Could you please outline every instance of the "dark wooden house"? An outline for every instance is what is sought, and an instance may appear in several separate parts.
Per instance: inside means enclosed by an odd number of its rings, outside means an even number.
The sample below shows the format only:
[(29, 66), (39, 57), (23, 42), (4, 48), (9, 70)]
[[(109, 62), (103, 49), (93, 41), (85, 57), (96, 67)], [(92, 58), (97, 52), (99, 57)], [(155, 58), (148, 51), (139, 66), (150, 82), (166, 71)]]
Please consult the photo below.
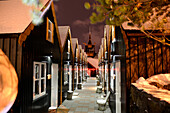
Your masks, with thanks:
[(74, 57), (74, 68), (73, 81), (73, 86), (74, 90), (75, 90), (78, 83), (78, 57), (79, 59), (78, 55), (79, 57), (78, 51), (79, 47), (78, 49), (78, 38), (72, 38), (72, 42)]
[(63, 98), (60, 98), (60, 103), (62, 103), (67, 97), (67, 92), (69, 91), (73, 91), (73, 88), (72, 73), (74, 73), (74, 69), (73, 71), (74, 65), (74, 55), (73, 51), (71, 35), (71, 31), (69, 26), (59, 26), (58, 29), (59, 27), (59, 32), (61, 41), (62, 49), (62, 57), (61, 55), (62, 61), (62, 66), (61, 64), (62, 69), (62, 73), (60, 79), (61, 87), (62, 85), (60, 92), (60, 96)]
[[(109, 75), (110, 79), (109, 84), (109, 89), (111, 92), (110, 99), (109, 104), (110, 102), (110, 107), (112, 111), (117, 113), (122, 112), (120, 113), (130, 112), (130, 109), (135, 109), (138, 107), (134, 105), (136, 104), (130, 103), (131, 99), (130, 92), (131, 83), (133, 83), (141, 77), (147, 78), (154, 75), (162, 73), (169, 73), (170, 67), (170, 48), (166, 39), (165, 44), (151, 38), (147, 38), (145, 34), (141, 32), (137, 28), (128, 26), (124, 24), (123, 25), (122, 27), (118, 27), (108, 26), (107, 31), (106, 29), (107, 43), (107, 49), (108, 53), (107, 57), (109, 64)], [(157, 31), (156, 31), (152, 33), (157, 37), (161, 37), (163, 35)], [(170, 34), (168, 32), (164, 34), (168, 39), (170, 38)], [(151, 29), (147, 29), (148, 31)]]
[(79, 69), (78, 75), (79, 73), (78, 82), (80, 84), (82, 84), (82, 56), (83, 58), (82, 53), (82, 46), (80, 45), (78, 45), (79, 51), (79, 58), (78, 63), (79, 61), (79, 65), (78, 69), (79, 67), (78, 71)]
[(117, 27), (106, 25), (105, 28), (104, 36), (106, 40), (106, 47), (104, 57), (103, 57), (106, 68), (105, 69), (105, 74), (107, 69), (108, 71), (106, 75), (107, 82), (106, 86), (106, 90), (108, 90), (112, 93), (110, 93), (110, 97), (109, 104), (112, 112), (120, 113), (126, 113), (127, 100), (126, 96), (126, 86), (125, 65), (125, 47), (126, 49), (120, 27)]
[[(61, 45), (59, 36), (57, 23), (54, 9), (54, 5), (52, 0), (47, 1), (47, 0), (43, 1), (45, 7), (41, 9), (44, 22), (37, 26), (34, 26), (31, 21), (32, 21), (29, 13), (31, 8), (27, 6), (23, 4), (22, 5), (22, 1), (13, 1), (5, 1), (0, 9), (2, 11), (1, 15), (0, 28), (0, 47), (5, 53), (9, 58), (16, 70), (18, 75), (19, 82), (18, 91), (18, 95), (16, 100), (13, 106), (9, 112), (16, 113), (47, 113), (49, 109), (56, 109), (59, 104), (59, 100), (58, 89), (60, 87), (58, 83), (58, 79), (60, 74), (61, 60)], [(7, 16), (8, 15), (11, 17), (7, 18)]]
[[(139, 79), (139, 77), (144, 77), (145, 79), (151, 76), (162, 73), (170, 73), (170, 45), (169, 47), (167, 39), (164, 44), (159, 41), (151, 38), (147, 38), (146, 35), (139, 30), (134, 27), (128, 26), (124, 23), (122, 27), (122, 31), (124, 42), (126, 46), (126, 74), (127, 94), (127, 100), (129, 104), (130, 102), (130, 91), (131, 83), (137, 82), (135, 81)], [(157, 37), (162, 37), (163, 34), (161, 33), (157, 30), (152, 33)], [(170, 39), (170, 33), (166, 32), (164, 35), (169, 39)], [(148, 24), (145, 26), (146, 30), (150, 31), (149, 25)], [(133, 107), (137, 107), (131, 104), (132, 107), (127, 106), (129, 112), (129, 109), (133, 109)], [(166, 27), (167, 26), (170, 26), (170, 23), (167, 23)], [(170, 27), (168, 27), (167, 30), (168, 32)]]

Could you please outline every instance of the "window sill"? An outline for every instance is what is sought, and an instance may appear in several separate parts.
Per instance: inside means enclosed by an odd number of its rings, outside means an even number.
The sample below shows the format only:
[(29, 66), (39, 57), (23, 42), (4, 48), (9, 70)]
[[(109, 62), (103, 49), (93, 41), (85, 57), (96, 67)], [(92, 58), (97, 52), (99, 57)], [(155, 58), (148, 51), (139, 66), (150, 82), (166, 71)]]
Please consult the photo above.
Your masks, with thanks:
[(37, 96), (34, 100), (33, 98), (32, 104), (33, 103), (49, 95), (47, 94), (49, 93), (47, 93), (42, 95), (38, 97)]
[(64, 82), (64, 85), (67, 85), (68, 83), (69, 82)]

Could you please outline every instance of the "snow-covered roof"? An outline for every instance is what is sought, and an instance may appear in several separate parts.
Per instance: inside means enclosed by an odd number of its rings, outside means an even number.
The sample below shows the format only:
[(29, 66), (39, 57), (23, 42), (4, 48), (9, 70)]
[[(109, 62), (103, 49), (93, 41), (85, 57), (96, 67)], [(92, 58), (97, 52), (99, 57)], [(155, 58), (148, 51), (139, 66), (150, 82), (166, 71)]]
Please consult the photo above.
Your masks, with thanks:
[[(122, 25), (122, 27), (126, 30), (141, 30), (136, 26), (130, 26), (129, 27), (128, 22), (124, 22)], [(144, 24), (144, 28), (147, 30), (153, 30), (151, 21), (149, 21)], [(170, 33), (170, 18), (169, 18), (167, 23), (163, 25), (167, 32), (168, 33)], [(159, 28), (154, 29), (156, 30)]]
[(68, 26), (58, 26), (58, 28), (60, 36), (61, 43), (62, 47), (64, 47), (65, 41), (67, 38), (67, 36), (69, 32), (70, 27)]
[(89, 57), (87, 59), (88, 63), (89, 63), (97, 69), (98, 67), (98, 59), (93, 58)]
[[(31, 12), (30, 14), (31, 8), (31, 7), (26, 5), (22, 3), (22, 0), (3, 0), (5, 1), (0, 1), (0, 34), (15, 33), (22, 33), (27, 27), (31, 22), (32, 21), (31, 16)], [(39, 9), (40, 11), (43, 7), (48, 1), (49, 0), (43, 0), (42, 7), (39, 7)]]
[(73, 52), (75, 53), (76, 44), (77, 46), (78, 44), (78, 38), (73, 38), (71, 39), (72, 41)]

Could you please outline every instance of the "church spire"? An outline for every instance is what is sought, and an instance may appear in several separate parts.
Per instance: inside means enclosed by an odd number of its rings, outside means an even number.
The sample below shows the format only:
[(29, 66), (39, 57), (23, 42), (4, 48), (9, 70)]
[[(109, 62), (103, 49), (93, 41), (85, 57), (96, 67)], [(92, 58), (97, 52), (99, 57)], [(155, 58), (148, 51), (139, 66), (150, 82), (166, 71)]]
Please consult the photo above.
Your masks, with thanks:
[(92, 44), (92, 42), (91, 37), (92, 39), (91, 34), (91, 27), (89, 25), (89, 39), (87, 45), (85, 42), (85, 51), (88, 57), (95, 57), (95, 44)]
[(88, 45), (92, 45), (91, 36), (91, 27), (89, 25), (89, 38)]

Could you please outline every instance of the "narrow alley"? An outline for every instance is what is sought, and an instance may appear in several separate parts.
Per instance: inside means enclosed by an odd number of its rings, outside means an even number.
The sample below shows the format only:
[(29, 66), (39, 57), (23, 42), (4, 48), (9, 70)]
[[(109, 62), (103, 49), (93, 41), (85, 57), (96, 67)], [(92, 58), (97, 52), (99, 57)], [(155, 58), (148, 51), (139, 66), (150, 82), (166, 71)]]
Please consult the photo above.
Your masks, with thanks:
[(96, 89), (97, 85), (96, 83), (96, 79), (95, 77), (91, 77), (87, 79), (87, 82), (85, 82), (84, 81), (82, 90), (76, 90), (73, 92), (79, 93), (78, 96), (74, 96), (74, 93), (73, 95), (73, 99), (71, 100), (65, 100), (62, 105), (59, 106), (57, 113), (111, 113), (111, 111), (108, 105), (108, 104), (107, 102), (107, 106), (105, 111), (100, 111), (98, 110), (98, 106), (96, 102), (96, 100), (100, 98), (102, 94), (96, 93)]

